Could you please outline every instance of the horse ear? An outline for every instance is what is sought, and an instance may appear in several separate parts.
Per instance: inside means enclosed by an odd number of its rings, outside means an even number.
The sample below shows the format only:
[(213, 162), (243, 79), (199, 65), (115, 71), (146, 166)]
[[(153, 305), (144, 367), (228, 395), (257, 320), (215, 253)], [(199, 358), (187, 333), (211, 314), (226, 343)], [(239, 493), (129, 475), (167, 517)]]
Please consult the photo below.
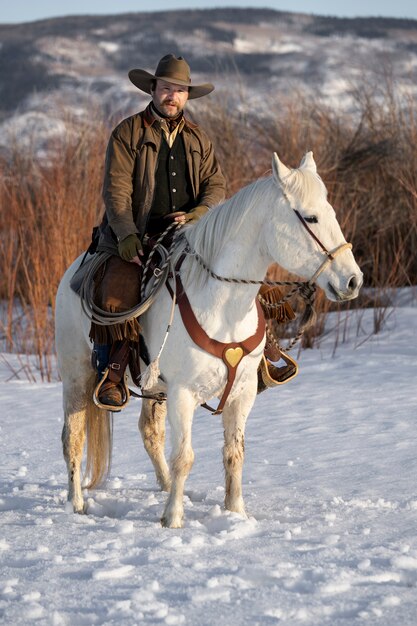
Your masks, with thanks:
[(274, 151), (272, 162), (272, 168), (274, 176), (279, 180), (277, 181), (283, 182), (283, 179), (291, 173), (291, 170), (284, 165), (280, 160), (277, 154)]
[(308, 151), (304, 156), (300, 164), (299, 168), (308, 169), (314, 172), (315, 173), (317, 173), (317, 169), (316, 164), (314, 160), (313, 153), (312, 151)]

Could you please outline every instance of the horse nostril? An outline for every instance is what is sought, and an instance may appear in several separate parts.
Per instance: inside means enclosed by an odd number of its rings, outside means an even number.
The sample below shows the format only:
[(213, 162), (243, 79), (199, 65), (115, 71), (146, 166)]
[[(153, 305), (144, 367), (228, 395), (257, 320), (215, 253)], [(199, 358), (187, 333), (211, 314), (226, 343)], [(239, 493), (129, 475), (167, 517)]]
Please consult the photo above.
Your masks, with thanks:
[(355, 291), (358, 285), (358, 281), (356, 277), (357, 276), (352, 276), (349, 281), (348, 284), (348, 288), (350, 291), (351, 292)]

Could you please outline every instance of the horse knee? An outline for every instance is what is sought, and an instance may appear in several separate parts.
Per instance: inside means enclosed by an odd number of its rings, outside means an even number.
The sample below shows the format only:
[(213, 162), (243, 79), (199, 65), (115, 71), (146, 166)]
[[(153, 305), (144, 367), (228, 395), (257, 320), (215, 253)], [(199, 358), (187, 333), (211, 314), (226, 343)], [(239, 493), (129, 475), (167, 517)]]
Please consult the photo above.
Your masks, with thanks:
[(171, 463), (171, 469), (172, 473), (176, 476), (181, 475), (188, 475), (191, 470), (194, 460), (194, 452), (190, 444), (183, 442), (180, 447), (179, 453), (172, 458)]
[(244, 451), (245, 447), (244, 442), (244, 434), (239, 435), (234, 437), (233, 441), (224, 445), (223, 452), (224, 465), (227, 472), (232, 472), (242, 466), (244, 459)]
[(80, 412), (76, 414), (66, 418), (63, 428), (61, 438), (63, 446), (63, 451), (65, 458), (73, 457), (74, 455), (78, 457), (82, 455), (83, 447), (85, 439), (86, 418), (85, 414)]
[(164, 422), (165, 414), (164, 408), (159, 405), (155, 402), (151, 408), (147, 407), (143, 407), (139, 420), (139, 428), (144, 444), (145, 448), (150, 456), (157, 452), (164, 447), (165, 439), (165, 426)]

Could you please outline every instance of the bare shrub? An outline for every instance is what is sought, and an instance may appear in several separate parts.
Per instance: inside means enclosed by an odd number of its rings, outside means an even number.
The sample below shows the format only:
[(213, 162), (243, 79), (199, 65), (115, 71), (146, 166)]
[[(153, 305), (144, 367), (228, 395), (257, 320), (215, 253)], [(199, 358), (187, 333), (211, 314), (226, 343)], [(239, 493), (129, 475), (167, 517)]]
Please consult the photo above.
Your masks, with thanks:
[[(0, 298), (8, 301), (8, 307), (3, 324), (6, 343), (5, 348), (10, 351), (36, 354), (42, 379), (51, 379), (51, 365), (48, 357), (53, 351), (53, 323), (54, 303), (57, 286), (66, 268), (88, 245), (92, 228), (102, 213), (101, 192), (104, 153), (108, 133), (103, 124), (96, 123), (92, 126), (79, 124), (77, 134), (71, 133), (61, 141), (49, 146), (48, 160), (40, 160), (33, 154), (16, 150), (8, 161), (2, 163), (0, 227), (0, 262), (3, 268), (0, 285)], [(15, 332), (16, 319), (22, 315), (26, 318), (24, 334)]]

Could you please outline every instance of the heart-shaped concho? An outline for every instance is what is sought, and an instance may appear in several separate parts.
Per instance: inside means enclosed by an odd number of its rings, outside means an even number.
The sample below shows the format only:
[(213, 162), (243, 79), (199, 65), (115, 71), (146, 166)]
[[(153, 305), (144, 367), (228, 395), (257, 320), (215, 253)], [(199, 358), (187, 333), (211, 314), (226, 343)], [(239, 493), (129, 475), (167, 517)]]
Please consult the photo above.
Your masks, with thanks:
[(243, 356), (243, 350), (240, 346), (235, 348), (229, 348), (225, 351), (224, 355), (227, 362), (231, 367), (235, 367), (239, 363)]

